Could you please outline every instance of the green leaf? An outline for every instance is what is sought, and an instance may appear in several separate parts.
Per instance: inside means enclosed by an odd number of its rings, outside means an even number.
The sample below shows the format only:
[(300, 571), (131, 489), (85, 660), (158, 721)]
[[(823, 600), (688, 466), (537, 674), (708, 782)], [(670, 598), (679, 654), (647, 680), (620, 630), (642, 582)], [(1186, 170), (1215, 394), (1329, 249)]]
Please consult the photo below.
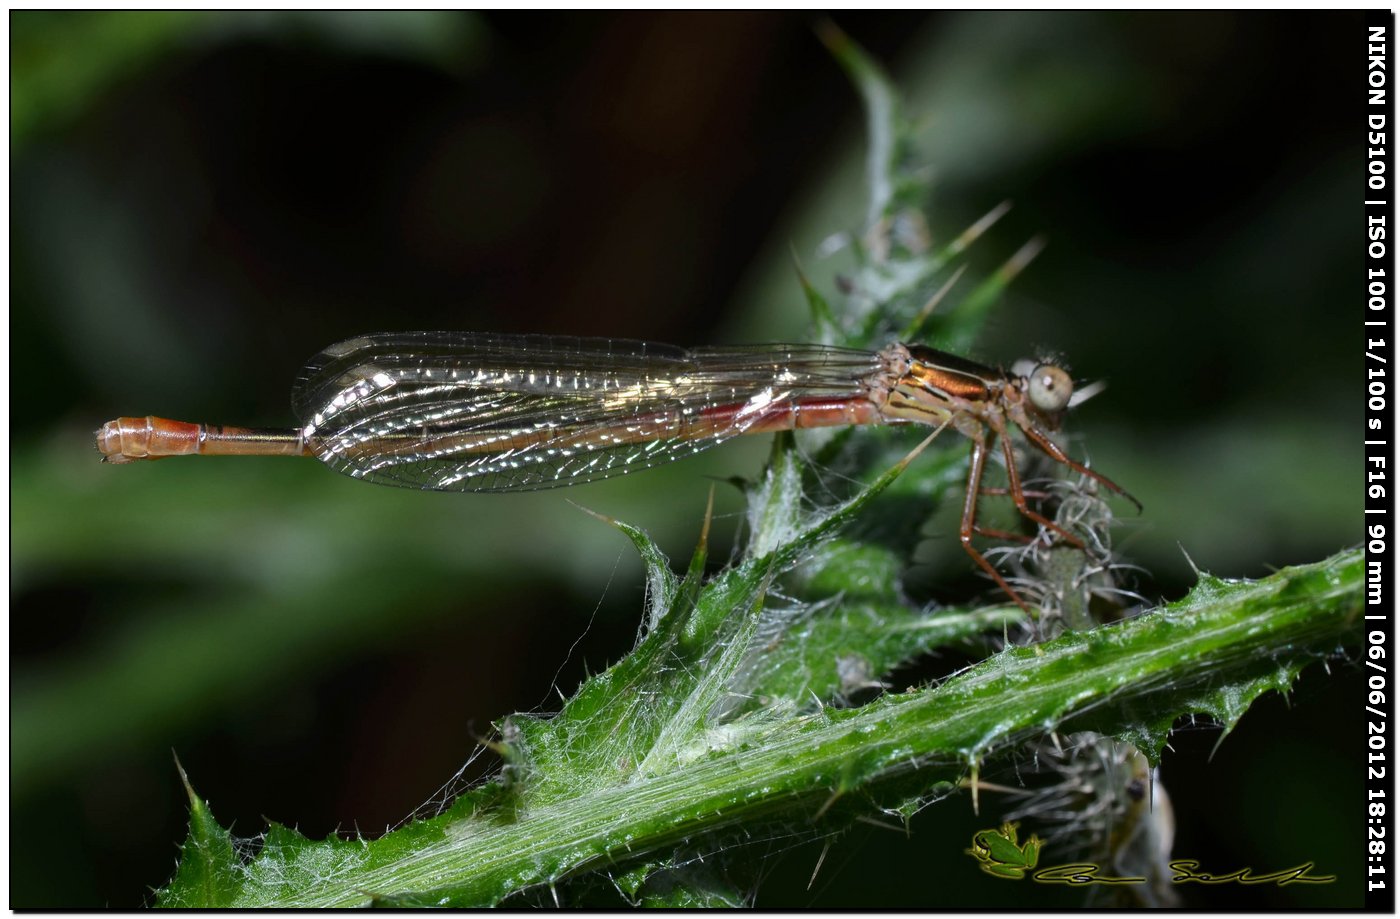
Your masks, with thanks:
[(808, 306), (810, 320), (818, 341), (828, 341), (837, 327), (837, 318), (830, 304), (823, 294), (811, 283), (794, 253), (794, 265), (798, 279)]
[[(1033, 734), (1049, 730), (1091, 730), (1132, 738), (1150, 758), (1160, 753), (1171, 720), (1200, 711), (1231, 723), (1261, 691), (1285, 687), (1299, 668), (1359, 639), (1362, 587), (1362, 556), (1355, 549), (1322, 563), (1287, 569), (1258, 582), (1204, 579), (1188, 597), (1144, 617), (1085, 632), (1070, 632), (1040, 646), (1008, 649), (938, 687), (885, 696), (860, 708), (793, 711), (777, 707), (734, 715), (722, 705), (666, 722), (646, 766), (593, 759), (599, 770), (576, 769), (581, 781), (568, 788), (540, 784), (526, 796), (530, 805), (506, 816), (487, 808), (448, 816), (373, 841), (331, 839), (314, 843), (274, 826), (230, 893), (227, 843), (220, 849), (222, 872), (183, 871), (161, 895), (161, 904), (287, 907), (384, 904), (490, 905), (523, 888), (557, 886), (572, 875), (637, 860), (709, 837), (719, 852), (733, 827), (819, 825), (877, 807), (900, 808), (938, 783), (946, 790), (969, 766)], [(537, 770), (561, 768), (569, 755), (587, 754), (587, 735), (616, 752), (626, 740), (610, 720), (577, 724), (572, 749), (543, 750), (533, 759)], [(641, 695), (646, 689), (607, 682), (618, 695)], [(218, 834), (203, 828), (193, 851)], [(739, 627), (733, 640), (757, 638), (753, 630)], [(556, 720), (577, 720), (572, 703)]]
[(867, 160), (867, 179), (869, 199), (867, 225), (874, 226), (881, 220), (892, 215), (892, 207), (900, 177), (901, 123), (897, 93), (883, 69), (829, 20), (823, 20), (818, 29), (818, 34), (836, 59), (844, 68), (862, 97), (867, 118), (868, 149)]
[[(643, 531), (627, 523), (584, 509), (590, 515), (615, 527), (627, 536), (637, 550), (645, 566), (647, 582), (648, 612), (648, 627), (654, 629), (674, 603), (680, 584), (671, 569), (669, 560), (651, 538)], [(698, 563), (703, 571), (703, 543), (697, 551)]]
[(205, 802), (197, 796), (177, 757), (176, 766), (190, 804), (190, 832), (182, 847), (176, 874), (169, 887), (158, 896), (160, 905), (186, 908), (229, 906), (240, 890), (240, 864), (229, 832), (219, 825)]

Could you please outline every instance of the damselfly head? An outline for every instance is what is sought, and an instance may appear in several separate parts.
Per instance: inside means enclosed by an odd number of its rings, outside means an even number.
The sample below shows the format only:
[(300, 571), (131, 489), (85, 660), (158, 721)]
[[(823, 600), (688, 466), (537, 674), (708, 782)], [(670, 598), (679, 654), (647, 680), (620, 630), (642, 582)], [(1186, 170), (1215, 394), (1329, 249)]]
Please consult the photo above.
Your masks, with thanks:
[(1104, 381), (1097, 381), (1076, 389), (1066, 370), (1053, 360), (1039, 360), (1021, 359), (1012, 365), (1012, 375), (1022, 379), (1032, 408), (1043, 415), (1052, 418), (1066, 410), (1075, 408), (1103, 391), (1107, 385)]
[(1073, 395), (1073, 383), (1067, 372), (1054, 364), (1043, 363), (1034, 368), (1027, 380), (1027, 392), (1033, 406), (1041, 412), (1053, 415), (1061, 412), (1069, 405)]
[(1050, 360), (1035, 361), (1023, 359), (1015, 362), (1012, 366), (1011, 374), (1024, 396), (1023, 406), (1034, 419), (1049, 430), (1058, 430), (1064, 412), (1071, 404), (1075, 394), (1073, 382), (1067, 371)]

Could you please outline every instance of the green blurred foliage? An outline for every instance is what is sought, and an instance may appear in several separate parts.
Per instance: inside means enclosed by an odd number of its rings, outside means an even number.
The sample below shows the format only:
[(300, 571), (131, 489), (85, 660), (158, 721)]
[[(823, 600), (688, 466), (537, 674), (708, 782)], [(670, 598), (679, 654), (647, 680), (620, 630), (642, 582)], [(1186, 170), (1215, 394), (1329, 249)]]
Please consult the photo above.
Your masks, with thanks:
[(429, 11), (338, 11), (334, 12), (274, 11), (227, 13), (168, 11), (74, 13), (16, 10), (11, 19), (11, 143), (22, 146), (39, 134), (64, 130), (95, 106), (121, 82), (136, 80), (174, 55), (250, 36), (265, 36), (272, 41), (297, 41), (334, 46), (368, 55), (396, 58), (464, 73), (478, 62), (484, 47), (476, 44), (480, 34), (472, 18)]
[(77, 14), (52, 11), (16, 11), (11, 18), (11, 147), (26, 144), (37, 131), (61, 129), (82, 115), (111, 84), (132, 77), (173, 48), (179, 47), (202, 17), (188, 12), (101, 13)]

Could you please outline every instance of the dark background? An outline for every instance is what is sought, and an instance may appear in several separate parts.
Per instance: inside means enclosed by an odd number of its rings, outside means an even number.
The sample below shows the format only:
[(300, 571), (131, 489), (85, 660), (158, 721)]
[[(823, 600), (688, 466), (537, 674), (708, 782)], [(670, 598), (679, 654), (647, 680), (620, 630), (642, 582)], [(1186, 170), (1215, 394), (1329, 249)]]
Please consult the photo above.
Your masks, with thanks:
[[(544, 709), (629, 647), (641, 608), (640, 567), (624, 539), (567, 504), (565, 498), (647, 528), (675, 559), (694, 542), (712, 475), (752, 474), (767, 444), (736, 444), (697, 460), (563, 493), (459, 497), (368, 487), (302, 461), (183, 460), (118, 468), (97, 464), (90, 431), (111, 416), (149, 414), (236, 424), (289, 425), (288, 388), (303, 360), (326, 344), (360, 332), (416, 328), (602, 334), (695, 344), (803, 338), (806, 320), (791, 255), (829, 292), (834, 271), (817, 254), (829, 233), (861, 229), (863, 121), (855, 95), (802, 16), (791, 14), (11, 14), (11, 906), (136, 906), (169, 877), (186, 816), (171, 749), (221, 821), (252, 837), (269, 817), (320, 837), (339, 827), (377, 833), (433, 799), (503, 714)], [(945, 240), (1005, 198), (1016, 206), (974, 251), (973, 266), (986, 273), (1036, 233), (1050, 245), (1012, 289), (973, 356), (1002, 363), (1036, 350), (1063, 351), (1078, 375), (1112, 383), (1074, 418), (1075, 448), (1145, 502), (1117, 537), (1149, 597), (1180, 597), (1195, 565), (1225, 576), (1261, 576), (1277, 566), (1320, 559), (1359, 541), (1363, 25), (1359, 14), (971, 13), (834, 17), (893, 72), (923, 130), (921, 154), (935, 172), (931, 227)], [(1214, 908), (1360, 905), (1360, 681), (1350, 661), (1307, 670), (1290, 700), (1265, 699), (1218, 748), (1218, 730), (1190, 728), (1175, 739), (1162, 770), (1178, 816), (1177, 852), (1223, 872), (1316, 863), (1335, 886), (1190, 889), (1187, 903)], [(767, 863), (759, 905), (963, 906), (1077, 903), (1077, 895), (986, 879), (961, 851), (988, 822), (959, 797), (923, 811), (909, 836), (858, 828), (832, 850), (813, 889), (805, 889), (821, 845), (800, 846)], [(733, 539), (738, 497), (721, 492), (717, 536)], [(951, 590), (983, 590), (963, 562), (950, 568)]]

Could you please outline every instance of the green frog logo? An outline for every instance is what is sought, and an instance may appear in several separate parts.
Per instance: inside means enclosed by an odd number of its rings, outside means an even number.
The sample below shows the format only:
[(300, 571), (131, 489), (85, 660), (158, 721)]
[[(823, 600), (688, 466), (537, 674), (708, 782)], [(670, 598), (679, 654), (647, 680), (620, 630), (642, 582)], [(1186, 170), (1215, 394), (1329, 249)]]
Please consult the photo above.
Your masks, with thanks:
[(1037, 866), (1042, 842), (1034, 833), (1024, 844), (1018, 844), (1017, 823), (1006, 822), (997, 830), (985, 830), (975, 833), (972, 839), (972, 848), (965, 851), (976, 859), (983, 871), (994, 876), (1007, 879), (1021, 879)]

